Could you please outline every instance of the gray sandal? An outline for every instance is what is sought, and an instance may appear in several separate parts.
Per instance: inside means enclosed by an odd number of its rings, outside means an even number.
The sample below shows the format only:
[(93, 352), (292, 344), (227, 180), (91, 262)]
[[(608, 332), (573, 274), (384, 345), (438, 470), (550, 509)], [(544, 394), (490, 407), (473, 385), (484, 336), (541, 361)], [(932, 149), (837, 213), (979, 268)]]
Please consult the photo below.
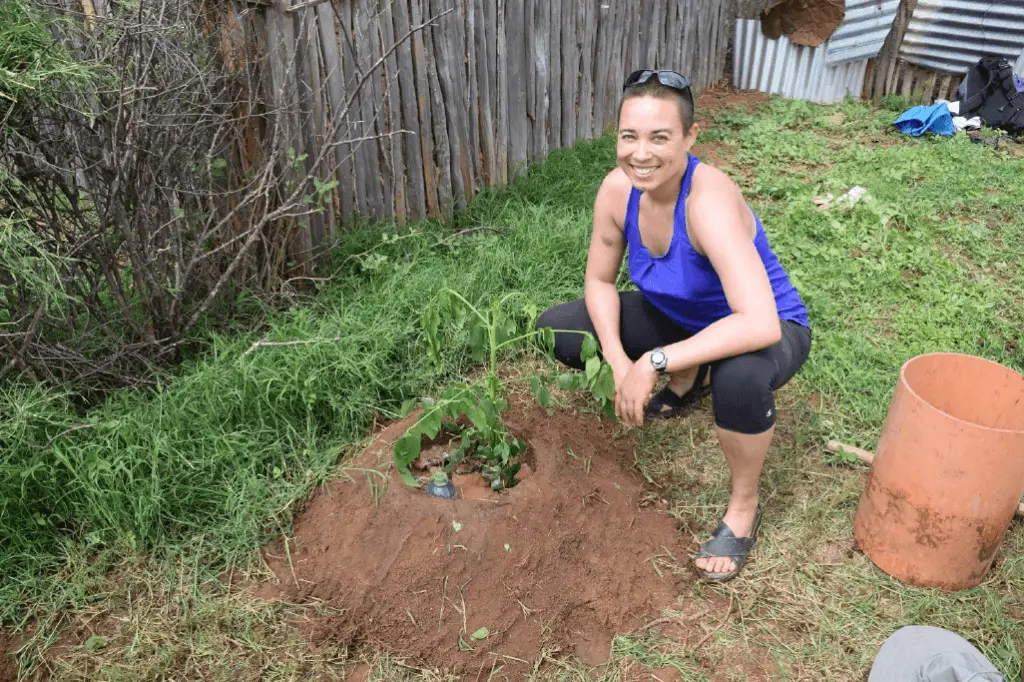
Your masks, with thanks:
[(696, 571), (699, 576), (705, 579), (716, 582), (726, 582), (736, 577), (745, 565), (750, 553), (756, 545), (762, 517), (762, 510), (759, 504), (750, 536), (740, 538), (735, 536), (731, 529), (723, 522), (719, 523), (710, 540), (703, 544), (699, 552), (693, 559), (708, 558), (731, 558), (736, 565), (734, 570), (722, 573), (713, 573), (705, 571), (695, 566)]

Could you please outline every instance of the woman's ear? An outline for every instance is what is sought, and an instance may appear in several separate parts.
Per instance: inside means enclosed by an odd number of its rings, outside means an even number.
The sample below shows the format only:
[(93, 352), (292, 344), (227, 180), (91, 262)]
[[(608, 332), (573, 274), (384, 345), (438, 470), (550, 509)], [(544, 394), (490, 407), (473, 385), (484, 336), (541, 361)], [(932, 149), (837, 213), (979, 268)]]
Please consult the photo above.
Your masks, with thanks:
[(690, 127), (686, 135), (686, 141), (687, 149), (693, 146), (696, 142), (700, 128), (698, 123), (694, 122)]

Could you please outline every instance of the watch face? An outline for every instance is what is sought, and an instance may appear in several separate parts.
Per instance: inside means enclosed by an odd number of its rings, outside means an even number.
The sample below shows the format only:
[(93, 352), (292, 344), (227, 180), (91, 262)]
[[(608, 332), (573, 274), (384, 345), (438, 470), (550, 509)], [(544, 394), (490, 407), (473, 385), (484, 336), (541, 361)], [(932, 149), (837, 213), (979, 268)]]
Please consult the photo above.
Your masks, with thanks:
[(666, 357), (663, 351), (656, 351), (651, 355), (652, 362), (655, 366), (659, 368), (663, 367), (666, 360)]

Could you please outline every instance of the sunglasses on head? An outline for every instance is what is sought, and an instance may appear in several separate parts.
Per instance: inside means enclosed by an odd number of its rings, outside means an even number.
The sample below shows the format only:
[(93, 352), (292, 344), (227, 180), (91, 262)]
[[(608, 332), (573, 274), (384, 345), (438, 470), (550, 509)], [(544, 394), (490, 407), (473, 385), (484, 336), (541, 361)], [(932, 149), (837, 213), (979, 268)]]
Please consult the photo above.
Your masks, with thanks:
[(691, 83), (689, 79), (675, 71), (662, 69), (653, 70), (651, 69), (636, 70), (628, 76), (625, 81), (623, 87), (623, 91), (633, 86), (645, 83), (653, 77), (662, 85), (682, 92), (692, 99)]

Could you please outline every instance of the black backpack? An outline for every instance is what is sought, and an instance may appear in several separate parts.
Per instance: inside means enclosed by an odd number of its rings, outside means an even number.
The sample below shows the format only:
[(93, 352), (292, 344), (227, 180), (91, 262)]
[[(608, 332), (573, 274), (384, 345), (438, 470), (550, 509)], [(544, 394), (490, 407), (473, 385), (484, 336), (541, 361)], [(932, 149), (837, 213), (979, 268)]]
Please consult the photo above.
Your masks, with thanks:
[(984, 126), (1001, 129), (1014, 136), (1024, 134), (1024, 92), (1018, 92), (1014, 84), (1012, 66), (1007, 59), (996, 56), (985, 56), (967, 72), (959, 87), (960, 105), (960, 115), (969, 118), (976, 116), (980, 117)]

